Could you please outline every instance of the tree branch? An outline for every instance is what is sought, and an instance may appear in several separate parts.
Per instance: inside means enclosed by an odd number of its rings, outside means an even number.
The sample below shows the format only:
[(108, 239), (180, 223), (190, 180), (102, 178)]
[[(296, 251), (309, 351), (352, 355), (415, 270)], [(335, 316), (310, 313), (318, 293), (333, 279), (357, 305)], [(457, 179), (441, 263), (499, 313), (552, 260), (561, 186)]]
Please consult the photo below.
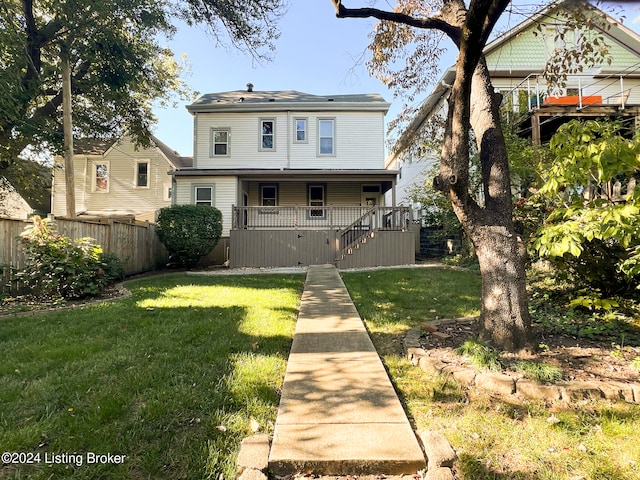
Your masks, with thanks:
[(336, 17), (341, 18), (374, 18), (399, 23), (418, 28), (425, 29), (435, 29), (443, 32), (457, 44), (461, 34), (460, 29), (435, 16), (422, 18), (417, 18), (403, 13), (386, 11), (374, 8), (348, 8), (342, 5), (342, 0), (331, 0), (336, 10)]

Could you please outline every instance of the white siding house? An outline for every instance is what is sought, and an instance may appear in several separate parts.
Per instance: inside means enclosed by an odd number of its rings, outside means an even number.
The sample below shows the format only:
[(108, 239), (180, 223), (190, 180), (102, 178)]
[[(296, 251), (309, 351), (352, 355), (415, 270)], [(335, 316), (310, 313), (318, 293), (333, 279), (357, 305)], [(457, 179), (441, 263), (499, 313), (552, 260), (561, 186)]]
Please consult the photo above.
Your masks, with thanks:
[[(175, 168), (191, 165), (191, 159), (180, 156), (157, 138), (152, 137), (153, 147), (140, 149), (135, 146), (129, 137), (126, 136), (119, 140), (105, 144), (93, 141), (79, 141), (74, 148), (74, 170), (76, 211), (77, 215), (126, 218), (153, 222), (158, 209), (171, 205), (172, 186), (169, 171)], [(66, 188), (63, 158), (56, 157), (52, 193), (52, 213), (56, 216), (66, 216)]]
[[(174, 169), (173, 174), (174, 201), (178, 204), (209, 204), (221, 210), (223, 217), (223, 238), (214, 261), (228, 260), (233, 266), (277, 266), (332, 262), (342, 262), (342, 266), (357, 264), (385, 264), (412, 261), (413, 248), (394, 250), (390, 241), (371, 239), (380, 231), (403, 233), (406, 222), (399, 218), (407, 212), (394, 211), (396, 172), (384, 168), (384, 120), (389, 104), (377, 94), (321, 96), (294, 91), (255, 91), (248, 85), (248, 90), (206, 94), (187, 108), (194, 117), (194, 166)], [(370, 253), (353, 255), (353, 248)], [(391, 192), (389, 203), (385, 205), (385, 192)], [(365, 243), (378, 245), (365, 249)]]

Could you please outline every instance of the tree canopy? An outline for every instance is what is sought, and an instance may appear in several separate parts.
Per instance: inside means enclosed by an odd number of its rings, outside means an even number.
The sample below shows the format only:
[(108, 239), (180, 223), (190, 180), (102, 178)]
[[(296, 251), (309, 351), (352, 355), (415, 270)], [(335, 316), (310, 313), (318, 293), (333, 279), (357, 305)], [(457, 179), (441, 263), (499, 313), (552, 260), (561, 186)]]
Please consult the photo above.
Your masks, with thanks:
[(185, 95), (188, 91), (180, 76), (183, 65), (175, 60), (171, 51), (161, 45), (163, 38), (170, 38), (175, 31), (174, 23), (181, 20), (189, 25), (204, 25), (217, 42), (228, 42), (258, 58), (268, 58), (278, 35), (276, 22), (284, 12), (284, 0), (251, 0), (240, 2), (236, 0), (114, 0), (110, 2), (96, 2), (92, 0), (4, 0), (0, 6), (0, 167), (6, 167), (28, 144), (36, 148), (45, 146), (57, 152), (62, 150), (61, 102), (62, 98), (60, 56), (63, 49), (69, 53), (72, 71), (74, 122), (74, 135), (89, 137), (111, 137), (119, 135), (126, 129), (142, 144), (148, 143), (150, 126), (153, 122), (152, 102), (158, 100), (169, 101), (175, 95)]

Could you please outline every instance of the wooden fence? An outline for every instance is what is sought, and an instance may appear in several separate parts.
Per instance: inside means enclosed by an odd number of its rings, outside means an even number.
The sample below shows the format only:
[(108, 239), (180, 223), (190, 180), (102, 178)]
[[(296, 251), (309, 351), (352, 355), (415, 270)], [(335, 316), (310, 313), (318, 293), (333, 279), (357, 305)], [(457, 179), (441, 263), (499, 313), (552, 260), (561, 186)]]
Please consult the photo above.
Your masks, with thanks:
[[(62, 235), (75, 239), (88, 237), (101, 246), (104, 252), (114, 254), (123, 261), (126, 274), (130, 275), (147, 271), (153, 270), (167, 263), (168, 255), (163, 245), (159, 242), (155, 233), (155, 225), (147, 223), (139, 224), (124, 223), (111, 219), (106, 219), (98, 221), (59, 219), (55, 220), (56, 231)], [(9, 268), (1, 268), (8, 265), (15, 268), (21, 268), (25, 262), (25, 257), (20, 245), (19, 235), (32, 223), (28, 221), (5, 218), (0, 218), (0, 269), (2, 273), (0, 286), (8, 284), (10, 276)]]

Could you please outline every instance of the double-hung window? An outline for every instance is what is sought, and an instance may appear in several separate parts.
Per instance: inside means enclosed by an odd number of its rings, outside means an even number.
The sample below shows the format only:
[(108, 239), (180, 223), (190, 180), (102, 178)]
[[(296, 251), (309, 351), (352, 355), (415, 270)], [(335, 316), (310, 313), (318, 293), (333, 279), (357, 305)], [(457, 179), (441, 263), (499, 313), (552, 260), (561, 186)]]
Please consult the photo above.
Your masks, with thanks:
[(211, 157), (224, 156), (229, 156), (230, 148), (230, 133), (229, 129), (224, 129), (213, 128), (211, 131), (211, 146), (210, 155)]
[(276, 124), (275, 119), (260, 119), (260, 151), (273, 151), (276, 149), (275, 136)]
[(109, 178), (109, 162), (93, 162), (93, 178), (92, 191), (96, 193), (108, 193), (110, 185)]
[(308, 143), (308, 135), (307, 118), (294, 118), (294, 128), (295, 132), (294, 137), (294, 143)]
[(261, 206), (265, 206), (269, 207), (278, 205), (278, 184), (260, 184), (260, 202)]
[(146, 160), (136, 161), (135, 170), (135, 177), (134, 181), (136, 187), (141, 188), (149, 188), (149, 174), (150, 162)]
[(331, 156), (335, 154), (335, 119), (318, 119), (318, 154), (322, 156), (327, 155)]
[(205, 205), (214, 206), (214, 189), (213, 185), (195, 185), (193, 188), (193, 203), (196, 205)]

